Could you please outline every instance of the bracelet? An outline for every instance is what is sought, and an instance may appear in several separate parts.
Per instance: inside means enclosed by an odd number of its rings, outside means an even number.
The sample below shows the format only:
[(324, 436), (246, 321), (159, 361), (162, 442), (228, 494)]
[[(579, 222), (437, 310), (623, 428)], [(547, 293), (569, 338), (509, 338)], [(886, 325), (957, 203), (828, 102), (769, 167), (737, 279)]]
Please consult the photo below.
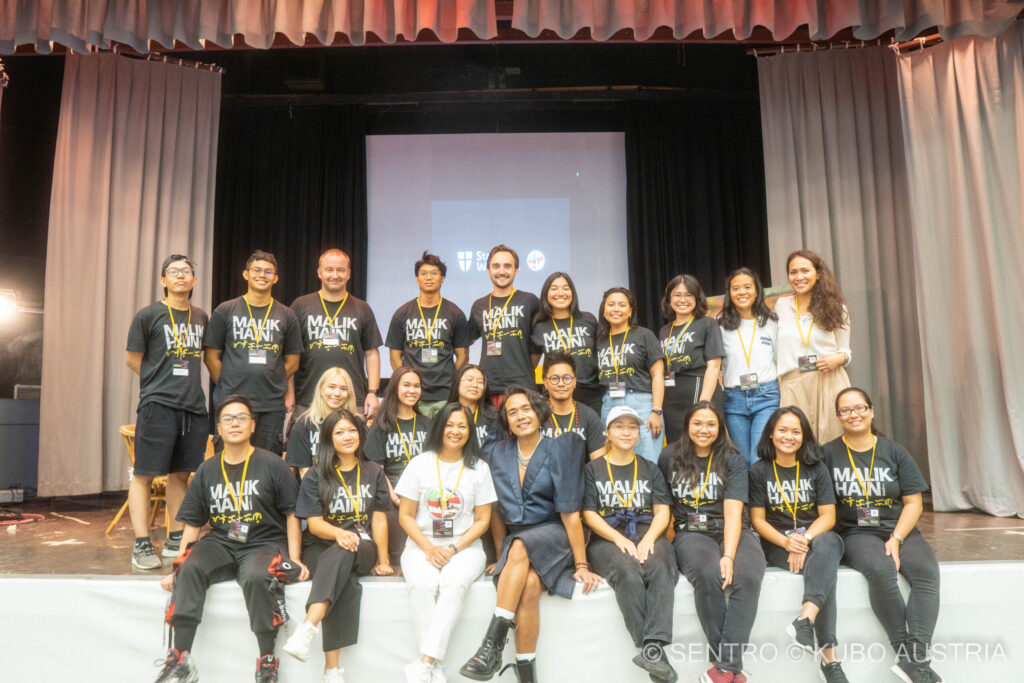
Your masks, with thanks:
[(734, 557), (727, 554), (723, 554), (723, 558), (727, 558), (732, 562), (734, 562)]
[(892, 531), (891, 537), (896, 539), (901, 545), (904, 543), (905, 539), (899, 535), (894, 531), (893, 533)]
[(453, 554), (456, 554), (460, 551), (454, 543), (453, 544), (449, 544), (448, 547), (452, 550)]
[(582, 567), (585, 568), (589, 569), (589, 563), (585, 562), (579, 562), (575, 564), (575, 568), (578, 569)]

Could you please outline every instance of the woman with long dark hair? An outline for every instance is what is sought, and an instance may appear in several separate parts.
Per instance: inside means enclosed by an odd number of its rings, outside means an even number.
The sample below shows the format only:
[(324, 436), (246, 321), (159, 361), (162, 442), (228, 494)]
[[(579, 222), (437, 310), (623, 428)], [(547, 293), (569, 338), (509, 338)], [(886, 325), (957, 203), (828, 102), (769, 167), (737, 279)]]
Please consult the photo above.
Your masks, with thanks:
[(726, 279), (724, 303), (719, 318), (724, 350), (722, 373), (725, 417), (730, 437), (751, 465), (757, 461), (757, 447), (768, 418), (781, 403), (776, 370), (776, 356), (778, 329), (777, 317), (767, 306), (764, 299), (764, 289), (757, 274), (746, 267), (733, 271)]
[(770, 416), (757, 449), (759, 461), (750, 468), (750, 510), (753, 527), (760, 536), (767, 564), (804, 576), (804, 591), (801, 612), (786, 630), (796, 645), (807, 652), (814, 653), (821, 647), (820, 677), (827, 683), (848, 683), (835, 650), (837, 643), (836, 629), (837, 609), (835, 589), (838, 569), (844, 546), (839, 536), (831, 530), (835, 524), (835, 498), (830, 473), (821, 460), (822, 454), (806, 416), (798, 407), (782, 407)]
[(448, 403), (459, 403), (470, 411), (477, 441), (481, 448), (486, 444), (499, 439), (501, 434), (496, 412), (487, 399), (489, 388), (485, 375), (479, 366), (467, 363), (457, 370), (448, 398)]
[[(844, 562), (864, 575), (867, 580), (871, 606), (886, 632), (897, 657), (893, 672), (907, 683), (941, 682), (941, 677), (930, 667), (929, 650), (939, 611), (939, 567), (933, 551), (916, 526), (923, 510), (923, 492), (929, 488), (919, 468), (904, 447), (881, 434), (873, 423), (873, 402), (864, 390), (849, 386), (835, 397), (835, 413), (842, 425), (843, 435), (825, 445), (825, 461), (831, 473), (838, 503), (838, 528), (845, 544)], [(896, 580), (901, 573), (912, 587), (908, 599), (904, 599)]]
[(382, 467), (365, 459), (363, 452), (366, 429), (361, 419), (351, 412), (342, 409), (327, 416), (322, 425), (315, 465), (308, 471), (301, 484), (296, 505), (296, 516), (307, 520), (310, 535), (301, 555), (314, 576), (306, 606), (306, 617), (283, 647), (286, 653), (303, 661), (308, 659), (312, 641), (323, 625), (323, 649), (325, 653), (324, 683), (342, 682), (342, 670), (338, 668), (340, 650), (355, 643), (357, 639), (361, 590), (358, 577), (369, 574), (385, 576), (393, 573), (388, 556), (387, 524), (385, 513), (391, 506), (388, 486)]
[[(683, 418), (684, 435), (662, 451), (658, 464), (672, 492), (675, 533), (673, 544), (679, 567), (693, 587), (697, 613), (711, 649), (713, 664), (701, 677), (701, 683), (745, 683), (747, 679), (742, 672), (742, 657), (755, 619), (765, 564), (764, 554), (754, 534), (744, 527), (743, 513), (748, 493), (748, 475), (746, 462), (727, 436), (721, 411), (712, 401), (699, 401), (690, 407)], [(730, 587), (732, 592), (726, 604), (725, 591)]]

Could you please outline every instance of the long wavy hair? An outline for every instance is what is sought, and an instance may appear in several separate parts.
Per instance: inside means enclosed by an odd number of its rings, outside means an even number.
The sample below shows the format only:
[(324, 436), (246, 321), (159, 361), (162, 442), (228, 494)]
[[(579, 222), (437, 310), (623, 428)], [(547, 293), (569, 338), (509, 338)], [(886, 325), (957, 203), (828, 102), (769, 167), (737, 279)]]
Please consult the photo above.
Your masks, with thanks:
[(318, 428), (331, 411), (322, 395), (324, 386), (328, 381), (337, 378), (348, 388), (348, 399), (339, 407), (352, 413), (358, 413), (355, 398), (355, 389), (351, 377), (347, 371), (338, 367), (332, 367), (325, 371), (318, 380), (315, 387), (313, 399), (308, 410), (298, 417), (300, 418), (307, 417)]
[(804, 258), (811, 262), (816, 271), (818, 279), (811, 291), (811, 301), (809, 307), (810, 312), (813, 316), (815, 325), (824, 330), (831, 332), (848, 324), (848, 318), (844, 308), (846, 302), (840, 287), (832, 272), (821, 257), (812, 251), (804, 250), (798, 250), (791, 253), (786, 259), (786, 270), (788, 274), (792, 260), (798, 257)]
[(679, 439), (670, 446), (672, 450), (670, 462), (671, 484), (684, 484), (691, 485), (697, 482), (706, 465), (706, 461), (697, 455), (696, 448), (689, 436), (689, 425), (696, 412), (706, 409), (713, 412), (719, 424), (718, 436), (711, 445), (712, 471), (724, 481), (728, 472), (728, 455), (739, 452), (728, 436), (722, 411), (712, 401), (698, 401), (687, 410), (683, 418), (683, 431)]
[(572, 299), (569, 310), (571, 316), (578, 316), (580, 313), (577, 290), (571, 277), (567, 273), (558, 271), (549, 275), (544, 282), (540, 291), (540, 306), (533, 320), (533, 324), (551, 319), (553, 315), (553, 309), (551, 305), (548, 301), (548, 293), (553, 284), (556, 279), (561, 278), (565, 279), (572, 293)]
[(445, 404), (433, 419), (430, 430), (424, 442), (422, 452), (431, 451), (435, 453), (440, 453), (443, 446), (444, 432), (447, 422), (453, 413), (461, 412), (466, 416), (468, 427), (468, 439), (462, 450), (462, 455), (465, 466), (470, 469), (474, 469), (482, 454), (474, 426), (472, 411), (456, 401)]
[(775, 410), (769, 418), (760, 438), (756, 451), (759, 459), (768, 462), (774, 461), (777, 457), (775, 445), (772, 440), (773, 433), (780, 419), (787, 414), (795, 416), (799, 421), (802, 434), (802, 442), (796, 453), (797, 460), (806, 466), (812, 466), (822, 460), (823, 454), (821, 448), (816, 439), (813, 430), (805, 413), (798, 406), (784, 406)]
[(719, 315), (719, 323), (722, 329), (732, 331), (739, 327), (741, 318), (731, 296), (731, 286), (733, 279), (741, 275), (746, 275), (752, 279), (755, 287), (755, 300), (751, 308), (752, 314), (755, 318), (758, 326), (762, 327), (767, 324), (768, 320), (777, 320), (777, 315), (769, 309), (765, 301), (765, 294), (763, 285), (757, 273), (746, 267), (741, 267), (729, 274), (725, 282), (725, 292), (722, 309)]
[(333, 442), (333, 432), (339, 421), (345, 420), (356, 427), (359, 435), (359, 443), (356, 453), (357, 461), (361, 467), (368, 463), (364, 453), (367, 429), (362, 420), (353, 412), (340, 408), (337, 412), (330, 413), (324, 420), (320, 429), (319, 438), (314, 466), (319, 476), (317, 493), (322, 506), (326, 510), (334, 496), (337, 487), (338, 477), (335, 467), (337, 454)]
[(681, 274), (674, 277), (667, 283), (661, 302), (661, 311), (667, 321), (674, 321), (677, 315), (671, 304), (671, 294), (680, 285), (684, 285), (686, 289), (695, 299), (695, 304), (692, 314), (694, 319), (704, 318), (708, 311), (708, 304), (707, 299), (699, 282), (693, 275)]
[[(392, 431), (397, 419), (399, 403), (398, 390), (402, 376), (411, 373), (415, 374), (420, 379), (422, 387), (422, 376), (418, 369), (406, 366), (394, 370), (381, 398), (378, 412), (374, 421), (387, 431)], [(412, 409), (418, 413), (418, 403)]]

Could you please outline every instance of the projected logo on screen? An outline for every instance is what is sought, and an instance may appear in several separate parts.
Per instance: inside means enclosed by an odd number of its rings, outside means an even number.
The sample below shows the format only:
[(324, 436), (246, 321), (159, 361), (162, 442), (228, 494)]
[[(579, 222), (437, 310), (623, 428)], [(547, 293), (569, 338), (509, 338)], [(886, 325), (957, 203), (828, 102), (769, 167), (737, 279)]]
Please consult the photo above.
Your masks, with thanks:
[(534, 271), (537, 271), (543, 268), (545, 263), (545, 257), (542, 251), (536, 250), (532, 250), (527, 257), (527, 264), (530, 269)]
[(457, 258), (460, 269), (464, 272), (468, 272), (472, 266), (474, 253), (471, 251), (457, 251)]

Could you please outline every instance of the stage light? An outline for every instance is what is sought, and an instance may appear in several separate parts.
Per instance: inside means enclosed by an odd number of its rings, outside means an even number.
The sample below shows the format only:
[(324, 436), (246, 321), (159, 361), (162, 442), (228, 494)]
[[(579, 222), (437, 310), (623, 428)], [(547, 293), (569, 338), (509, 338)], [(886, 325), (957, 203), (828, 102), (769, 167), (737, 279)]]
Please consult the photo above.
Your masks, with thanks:
[(0, 290), (0, 321), (5, 321), (14, 316), (18, 309), (16, 292), (9, 290)]

